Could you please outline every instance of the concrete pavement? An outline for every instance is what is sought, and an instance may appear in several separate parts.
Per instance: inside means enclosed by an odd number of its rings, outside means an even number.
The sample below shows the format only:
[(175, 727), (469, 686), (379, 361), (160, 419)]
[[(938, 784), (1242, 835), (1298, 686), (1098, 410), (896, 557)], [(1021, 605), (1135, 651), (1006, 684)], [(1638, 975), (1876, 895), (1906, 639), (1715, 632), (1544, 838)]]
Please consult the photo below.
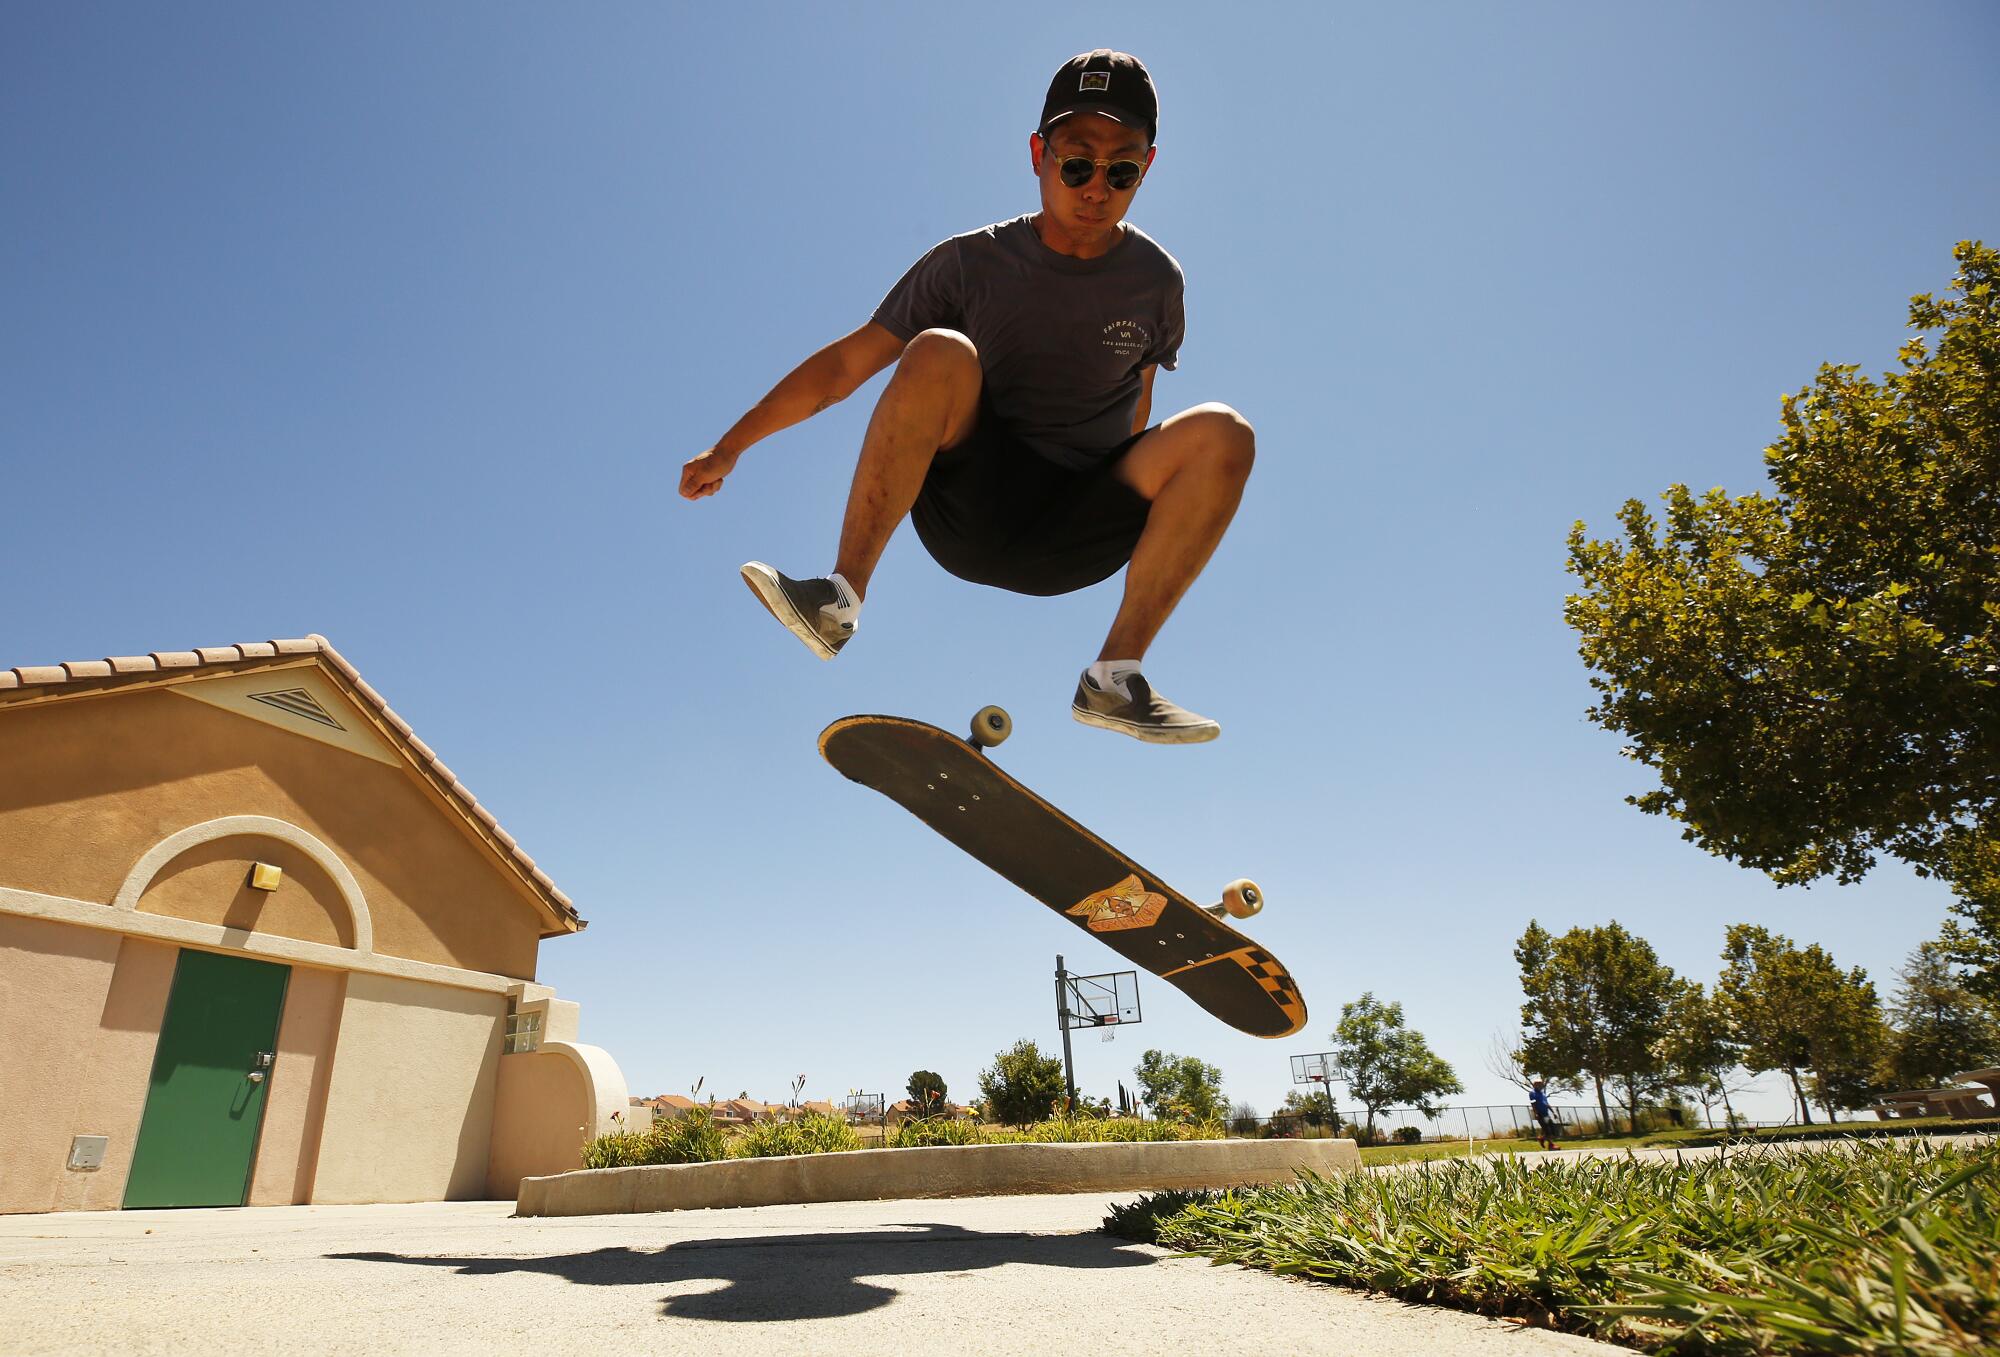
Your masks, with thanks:
[(0, 1217), (0, 1342), (10, 1354), (243, 1350), (278, 1353), (691, 1352), (740, 1339), (761, 1355), (944, 1348), (962, 1354), (1104, 1351), (1150, 1355), (1225, 1347), (1267, 1352), (1405, 1357), (1626, 1353), (1626, 1348), (1193, 1259), (1097, 1233), (1112, 1197), (1092, 1195), (855, 1202), (638, 1215), (514, 1218), (511, 1202), (88, 1213)]
[[(944, 1343), (960, 1355), (1110, 1348), (1122, 1354), (1178, 1353), (1223, 1343), (1274, 1352), (1402, 1357), (1628, 1353), (1621, 1347), (1194, 1259), (1115, 1240), (1096, 1231), (1110, 1203), (1132, 1197), (1098, 1194), (854, 1202), (630, 1215), (517, 1218), (508, 1202), (0, 1215), (0, 1349), (8, 1353), (170, 1353), (248, 1348), (263, 1353), (461, 1353), (530, 1346), (539, 1354), (708, 1351), (717, 1340), (749, 1339), (760, 1353), (785, 1354)], [(1598, 1148), (1523, 1156), (1541, 1162), (1626, 1153)], [(1703, 1158), (1719, 1151), (1653, 1151), (1640, 1158)], [(1988, 1144), (1992, 1135), (1932, 1138), (1939, 1143)]]

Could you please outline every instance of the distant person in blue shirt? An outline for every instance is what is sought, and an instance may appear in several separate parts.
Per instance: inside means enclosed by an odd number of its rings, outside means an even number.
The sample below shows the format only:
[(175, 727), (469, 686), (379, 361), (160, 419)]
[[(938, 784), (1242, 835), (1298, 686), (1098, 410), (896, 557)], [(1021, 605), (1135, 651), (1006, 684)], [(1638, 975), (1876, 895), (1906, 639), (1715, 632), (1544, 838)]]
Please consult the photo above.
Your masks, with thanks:
[(1538, 1077), (1533, 1080), (1530, 1092), (1531, 1110), (1538, 1126), (1538, 1144), (1541, 1149), (1550, 1150), (1557, 1149), (1560, 1127), (1547, 1096), (1543, 1079)]
[[(1123, 599), (1096, 661), (1081, 674), (1071, 706), (1075, 720), (1161, 744), (1213, 740), (1221, 726), (1165, 700), (1139, 672), (1147, 649), (1232, 522), (1254, 459), (1254, 431), (1229, 405), (1203, 404), (1148, 426), (1155, 372), (1176, 367), (1184, 330), (1182, 271), (1173, 257), (1124, 217), (1156, 156), (1158, 101), (1149, 73), (1136, 57), (1102, 48), (1070, 59), (1053, 78), (1030, 147), (1041, 210), (947, 239), (929, 251), (895, 285), (867, 323), (806, 359), (708, 449), (684, 464), (679, 490), (690, 501), (716, 493), (749, 446), (842, 400), (892, 362), (896, 371), (874, 408), (850, 491), (833, 570), (824, 577), (793, 579), (756, 560), (741, 567), (745, 580), (771, 613), (822, 659), (832, 659), (852, 637), (871, 576), (894, 529), (908, 515), (923, 546), (942, 567), (965, 580), (1031, 595), (1064, 595), (1126, 570)], [(866, 153), (875, 173), (920, 181), (929, 167), (897, 159), (877, 143)]]

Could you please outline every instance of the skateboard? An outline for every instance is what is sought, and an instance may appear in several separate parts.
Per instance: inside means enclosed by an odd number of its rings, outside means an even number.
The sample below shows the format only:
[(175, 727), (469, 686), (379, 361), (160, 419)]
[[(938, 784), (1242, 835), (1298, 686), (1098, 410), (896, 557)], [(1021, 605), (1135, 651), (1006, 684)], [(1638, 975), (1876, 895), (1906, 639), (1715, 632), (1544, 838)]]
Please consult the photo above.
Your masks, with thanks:
[(986, 752), (1011, 734), (1012, 722), (1003, 709), (988, 706), (975, 715), (969, 740), (917, 720), (885, 715), (854, 715), (835, 721), (819, 735), (822, 756), (843, 775), (892, 799), (954, 844), (1123, 957), (1174, 985), (1219, 1020), (1251, 1035), (1272, 1038), (1293, 1034), (1306, 1023), (1306, 1007), (1291, 974), (1272, 956), (1221, 917), (1247, 918), (1262, 908), (1263, 895), (1250, 880), (1232, 882), (1215, 906), (1198, 906), (1003, 771)]

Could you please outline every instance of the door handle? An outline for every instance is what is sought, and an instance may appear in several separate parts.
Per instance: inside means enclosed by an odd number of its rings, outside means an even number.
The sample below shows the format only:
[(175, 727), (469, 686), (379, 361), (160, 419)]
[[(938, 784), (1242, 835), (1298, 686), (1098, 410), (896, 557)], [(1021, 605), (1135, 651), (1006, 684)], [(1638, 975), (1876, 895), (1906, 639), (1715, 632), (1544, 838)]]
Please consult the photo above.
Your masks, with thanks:
[(252, 1071), (247, 1073), (246, 1078), (253, 1083), (260, 1083), (264, 1081), (265, 1077), (264, 1073), (260, 1071)]

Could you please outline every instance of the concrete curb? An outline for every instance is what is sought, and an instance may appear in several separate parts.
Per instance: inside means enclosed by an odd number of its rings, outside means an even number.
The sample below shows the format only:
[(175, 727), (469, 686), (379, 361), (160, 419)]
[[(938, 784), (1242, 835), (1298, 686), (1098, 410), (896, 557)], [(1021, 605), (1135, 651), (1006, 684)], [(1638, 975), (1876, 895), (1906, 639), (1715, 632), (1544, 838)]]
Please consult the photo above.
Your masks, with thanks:
[(517, 1216), (589, 1215), (818, 1202), (1229, 1187), (1292, 1181), (1302, 1170), (1324, 1175), (1359, 1169), (1361, 1160), (1353, 1139), (1016, 1144), (888, 1149), (691, 1164), (584, 1170), (520, 1181)]

